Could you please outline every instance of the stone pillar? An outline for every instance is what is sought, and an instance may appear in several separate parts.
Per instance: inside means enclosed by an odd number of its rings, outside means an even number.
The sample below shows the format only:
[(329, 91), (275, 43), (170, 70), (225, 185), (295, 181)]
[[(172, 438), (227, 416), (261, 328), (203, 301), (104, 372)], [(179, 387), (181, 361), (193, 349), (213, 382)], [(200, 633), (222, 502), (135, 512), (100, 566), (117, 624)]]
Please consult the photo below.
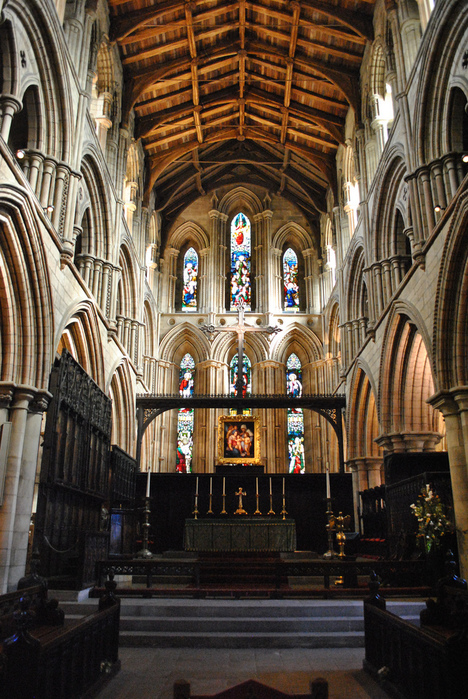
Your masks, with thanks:
[[(32, 415), (28, 415), (31, 402), (35, 400), (38, 394), (37, 389), (27, 386), (16, 387), (12, 384), (1, 384), (0, 389), (3, 418), (7, 414), (11, 423), (11, 432), (7, 459), (3, 506), (0, 509), (0, 592), (4, 593), (14, 589), (18, 580), (24, 573), (26, 560), (27, 542), (32, 505), (41, 419), (39, 413), (46, 405), (39, 407), (38, 403)], [(49, 394), (43, 393), (44, 398), (50, 398)]]
[(441, 411), (445, 419), (447, 448), (449, 457), (453, 499), (455, 520), (461, 576), (464, 578), (468, 577), (468, 387), (447, 391), (441, 391), (430, 398), (430, 404)]
[[(260, 425), (262, 441), (261, 447), (262, 463), (266, 465), (265, 473), (288, 473), (287, 450), (287, 426), (285, 409), (270, 410), (262, 409), (260, 413), (261, 421)], [(265, 360), (256, 364), (255, 384), (252, 392), (265, 395), (284, 394), (285, 390), (285, 384), (286, 368), (284, 364), (271, 360)]]
[(14, 96), (5, 94), (0, 97), (0, 134), (5, 142), (7, 143), (9, 138), (12, 121), (15, 114), (23, 108), (23, 104)]

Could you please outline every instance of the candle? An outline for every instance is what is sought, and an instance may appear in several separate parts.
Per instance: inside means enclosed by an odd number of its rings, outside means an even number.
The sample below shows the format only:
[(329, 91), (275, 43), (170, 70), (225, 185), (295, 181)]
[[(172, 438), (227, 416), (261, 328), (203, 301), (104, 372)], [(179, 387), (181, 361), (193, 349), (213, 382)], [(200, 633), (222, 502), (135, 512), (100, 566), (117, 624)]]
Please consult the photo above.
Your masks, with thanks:
[(210, 477), (210, 495), (212, 495), (212, 477)]
[(272, 480), (270, 476), (269, 480), (270, 496), (272, 496)]
[(330, 479), (329, 468), (329, 464), (327, 461), (326, 466), (326, 498), (329, 499), (331, 498)]
[(195, 495), (198, 499), (199, 489), (199, 478), (197, 475), (196, 480), (196, 491)]
[(283, 476), (283, 497), (285, 494), (285, 479)]
[(258, 477), (256, 477), (256, 496), (258, 496)]
[(146, 495), (146, 499), (150, 497), (150, 484), (151, 472), (149, 468), (148, 467), (147, 474)]
[(225, 496), (225, 477), (223, 477), (223, 496)]

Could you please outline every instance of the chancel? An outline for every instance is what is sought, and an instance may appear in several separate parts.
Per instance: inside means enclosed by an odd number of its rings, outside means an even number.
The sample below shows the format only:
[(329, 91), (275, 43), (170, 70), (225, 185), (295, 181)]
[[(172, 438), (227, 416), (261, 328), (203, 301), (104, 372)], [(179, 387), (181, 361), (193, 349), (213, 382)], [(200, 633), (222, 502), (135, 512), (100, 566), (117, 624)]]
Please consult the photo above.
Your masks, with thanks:
[[(368, 633), (376, 640), (416, 615), (401, 606), (397, 622), (384, 611), (381, 596), (425, 598), (439, 590), (424, 619), (445, 621), (468, 573), (468, 189), (468, 10), (463, 0), (202, 0), (0, 0), (0, 684), (22, 682), (31, 696), (61, 696), (52, 685), (68, 675), (61, 665), (47, 680), (40, 669), (70, 657), (69, 647), (82, 648), (71, 675), (92, 684), (117, 671), (118, 603), (120, 599), (120, 644), (197, 646), (214, 637), (181, 625), (195, 613), (208, 630), (220, 598), (278, 612), (268, 620), (279, 643), (308, 647), (338, 644), (333, 632), (317, 638), (313, 618), (337, 605), (368, 597), (370, 575), (375, 610)], [(52, 594), (88, 601), (104, 597), (88, 619), (63, 625)], [(212, 644), (247, 644), (238, 627), (248, 625), (258, 646), (272, 644), (246, 610), (242, 623), (225, 622)], [(367, 638), (369, 671), (389, 666), (388, 681), (400, 695), (423, 680), (400, 681), (385, 648)], [(447, 687), (448, 647), (466, 653), (462, 630), (457, 638), (450, 620), (444, 638), (433, 627), (441, 680), (430, 685)], [(180, 598), (179, 622), (149, 620), (153, 597)], [(361, 618), (352, 643), (364, 646)], [(421, 666), (402, 657), (400, 665), (415, 673)], [(305, 611), (296, 627), (294, 620), (297, 598)], [(452, 572), (436, 587), (448, 558)], [(94, 650), (85, 649), (95, 624)], [(464, 597), (457, 597), (452, 608), (465, 609)], [(137, 613), (124, 614), (134, 596)], [(16, 589), (32, 586), (28, 599)], [(138, 621), (147, 613), (150, 632)], [(23, 645), (31, 655), (21, 663)]]

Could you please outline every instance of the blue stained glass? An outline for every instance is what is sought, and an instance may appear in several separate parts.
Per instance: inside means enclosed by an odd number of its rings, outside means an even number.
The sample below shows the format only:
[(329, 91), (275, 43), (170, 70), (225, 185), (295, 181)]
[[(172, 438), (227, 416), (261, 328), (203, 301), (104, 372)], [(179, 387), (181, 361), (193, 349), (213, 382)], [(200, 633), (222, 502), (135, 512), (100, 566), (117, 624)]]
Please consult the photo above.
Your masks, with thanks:
[(294, 251), (289, 247), (284, 254), (283, 259), (284, 300), (285, 310), (299, 310), (299, 296), (298, 273), (298, 258)]
[[(243, 396), (250, 395), (251, 391), (251, 363), (248, 357), (244, 353), (243, 358)], [(232, 359), (230, 365), (230, 394), (236, 396), (237, 392), (236, 385), (238, 373), (238, 354), (236, 353)]]
[(187, 251), (184, 256), (183, 273), (182, 311), (197, 310), (197, 296), (198, 274), (198, 255), (192, 246)]
[(231, 225), (231, 243), (230, 247), (231, 253), (231, 277), (230, 310), (236, 310), (239, 298), (243, 300), (247, 311), (251, 309), (251, 228), (249, 220), (243, 213), (239, 213), (233, 219)]
[[(303, 410), (300, 408), (288, 408), (287, 413), (288, 447), (289, 473), (305, 473), (304, 434), (304, 421)], [(287, 373), (286, 371), (287, 394), (293, 397), (298, 397), (302, 396), (302, 368), (301, 363), (297, 355), (293, 353), (289, 357), (286, 364)]]
[[(194, 411), (193, 409), (182, 408), (178, 410), (177, 427), (177, 456), (176, 471), (182, 473), (190, 473), (192, 469), (191, 466), (192, 461), (193, 445)], [(194, 388), (194, 383), (195, 363), (191, 355), (187, 353), (183, 358), (180, 365), (179, 380), (179, 392), (181, 396), (189, 397), (193, 394)]]

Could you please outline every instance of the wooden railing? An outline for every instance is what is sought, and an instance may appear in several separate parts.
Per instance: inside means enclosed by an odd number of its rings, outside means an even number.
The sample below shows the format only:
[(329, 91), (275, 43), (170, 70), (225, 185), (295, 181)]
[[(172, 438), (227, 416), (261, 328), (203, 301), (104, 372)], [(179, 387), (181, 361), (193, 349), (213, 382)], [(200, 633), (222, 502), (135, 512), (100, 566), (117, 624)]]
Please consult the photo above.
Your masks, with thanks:
[(98, 611), (78, 621), (70, 621), (59, 627), (46, 624), (34, 625), (35, 614), (31, 609), (29, 594), (33, 588), (20, 591), (19, 607), (14, 612), (15, 633), (0, 644), (0, 698), (5, 699), (70, 699), (79, 697), (92, 689), (96, 690), (119, 669), (118, 649), (120, 604), (108, 591), (100, 602)]
[[(405, 589), (422, 587), (427, 594), (427, 589), (424, 585), (424, 562), (419, 560), (403, 561), (342, 561), (338, 559), (305, 561), (280, 559), (271, 562), (274, 579), (273, 589), (288, 594), (282, 588), (284, 578), (298, 576), (322, 579), (319, 593), (325, 597), (339, 593), (339, 589), (358, 589), (358, 577), (365, 576), (367, 580), (372, 572), (376, 572), (382, 580), (382, 584), (391, 587)], [(203, 577), (203, 568), (207, 565), (213, 566), (213, 561), (206, 562), (202, 559), (176, 560), (154, 558), (148, 559), (99, 561), (96, 565), (97, 589), (101, 587), (107, 575), (122, 576), (138, 576), (145, 579), (146, 588), (134, 589), (132, 593), (147, 596), (151, 594), (164, 594), (161, 584), (158, 589), (153, 587), (156, 577), (163, 576), (190, 578), (191, 582), (178, 592), (183, 594), (196, 596), (205, 589), (200, 581)], [(332, 578), (343, 577), (340, 588), (331, 583)], [(116, 594), (129, 593), (129, 588), (122, 587), (116, 590)], [(212, 585), (209, 592), (215, 593)], [(166, 593), (171, 591), (168, 586)], [(172, 587), (172, 593), (177, 591)]]
[(378, 607), (372, 601), (364, 603), (365, 650), (364, 670), (382, 682), (384, 688), (393, 696), (409, 699), (450, 699), (466, 696), (467, 682), (466, 662), (468, 658), (468, 640), (465, 628), (457, 631), (440, 627), (426, 627), (420, 628), (385, 610), (385, 601), (380, 599)]

